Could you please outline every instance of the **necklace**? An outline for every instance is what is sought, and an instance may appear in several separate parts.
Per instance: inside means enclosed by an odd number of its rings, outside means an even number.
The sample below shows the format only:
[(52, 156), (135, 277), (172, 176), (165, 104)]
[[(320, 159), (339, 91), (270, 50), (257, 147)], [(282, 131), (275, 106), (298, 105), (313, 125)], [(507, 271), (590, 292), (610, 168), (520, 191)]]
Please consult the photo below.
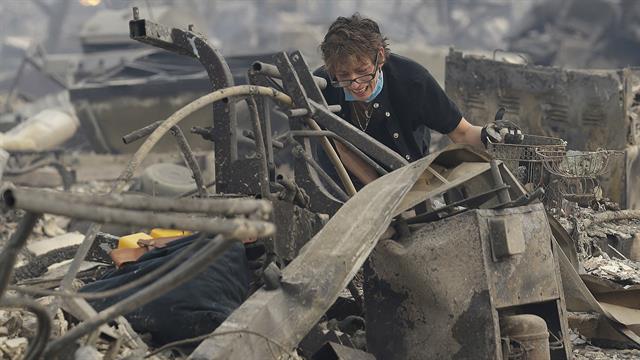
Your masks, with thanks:
[[(370, 122), (373, 113), (372, 102), (365, 105), (363, 103), (359, 103), (353, 102), (352, 105), (352, 110), (355, 116), (358, 125), (362, 131), (366, 131)], [(364, 116), (364, 125), (361, 119), (361, 111)]]

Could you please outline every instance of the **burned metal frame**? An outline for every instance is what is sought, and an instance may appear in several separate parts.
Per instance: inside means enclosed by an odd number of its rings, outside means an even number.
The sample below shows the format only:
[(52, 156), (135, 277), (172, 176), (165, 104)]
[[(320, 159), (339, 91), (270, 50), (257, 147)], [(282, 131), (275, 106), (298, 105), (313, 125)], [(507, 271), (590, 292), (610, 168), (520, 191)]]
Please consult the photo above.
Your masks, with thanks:
[[(73, 341), (84, 335), (97, 329), (105, 323), (150, 301), (192, 278), (216, 257), (221, 254), (237, 239), (254, 236), (258, 237), (270, 235), (275, 230), (272, 224), (255, 220), (227, 220), (205, 219), (201, 221), (187, 217), (179, 218), (174, 214), (168, 215), (138, 211), (126, 210), (126, 206), (138, 208), (146, 204), (152, 209), (161, 209), (177, 211), (199, 210), (229, 213), (233, 211), (233, 203), (227, 199), (184, 199), (182, 204), (171, 205), (164, 199), (147, 199), (145, 204), (135, 204), (135, 199), (128, 199), (123, 194), (117, 197), (97, 198), (96, 202), (101, 205), (124, 205), (125, 209), (91, 205), (94, 200), (93, 196), (46, 191), (36, 191), (12, 188), (2, 192), (2, 198), (6, 207), (26, 209), (27, 212), (2, 255), (3, 261), (1, 284), (3, 293), (9, 280), (16, 254), (24, 245), (40, 213), (52, 213), (93, 220), (173, 227), (178, 223), (183, 227), (210, 232), (221, 234), (201, 248), (191, 259), (142, 289), (134, 295), (119, 302), (86, 320), (64, 335), (49, 344), (46, 351), (47, 356), (52, 356)], [(246, 213), (249, 209), (258, 213), (272, 208), (258, 200), (232, 200), (239, 203), (238, 209)], [(30, 345), (31, 352), (41, 353), (46, 343), (46, 339)], [(39, 323), (45, 328), (48, 323), (38, 314)], [(205, 203), (221, 202), (222, 206), (209, 207)], [(49, 331), (43, 328), (38, 339), (46, 335), (47, 339)], [(208, 228), (216, 224), (224, 226), (217, 228)], [(244, 201), (250, 208), (241, 206)], [(24, 304), (29, 305), (25, 300)]]
[[(139, 19), (137, 8), (133, 8), (134, 19), (129, 22), (130, 37), (135, 40), (170, 51), (195, 58), (202, 64), (206, 71), (212, 85), (212, 90), (217, 90), (235, 85), (228, 65), (219, 52), (207, 42), (204, 37), (190, 30), (186, 31), (178, 28), (168, 28), (145, 19)], [(213, 108), (213, 125), (215, 140), (216, 175), (228, 173), (231, 162), (237, 159), (237, 152), (236, 119), (235, 108), (230, 101), (214, 103)], [(225, 182), (225, 178), (216, 177), (216, 189), (220, 192), (228, 192), (229, 184)], [(215, 136), (215, 134), (224, 134), (224, 136)]]
[[(203, 180), (202, 173), (195, 156), (182, 130), (178, 125), (174, 125), (169, 132), (175, 137), (178, 146), (188, 166), (192, 172), (196, 185), (196, 190), (199, 196), (203, 198), (207, 197), (207, 190)], [(156, 128), (162, 124), (162, 121), (158, 121), (149, 125), (125, 135), (122, 139), (125, 144), (129, 144), (135, 141), (147, 136), (153, 132)]]
[[(407, 161), (333, 113), (336, 109), (328, 106), (320, 90), (322, 82), (312, 75), (300, 52), (284, 53), (276, 55), (276, 66), (261, 63), (260, 68), (249, 71), (251, 84), (267, 84), (269, 77), (279, 77), (289, 96), (291, 135), (303, 137), (303, 145), (293, 141), (288, 143), (303, 161), (296, 161), (296, 182), (313, 191), (311, 210), (337, 214), (307, 244), (307, 250), (298, 256), (297, 250), (282, 242), (292, 262), (285, 268), (280, 286), (273, 290), (260, 289), (231, 316), (213, 335), (223, 335), (215, 341), (206, 339), (195, 351), (193, 358), (259, 357), (269, 350), (263, 339), (274, 339), (288, 348), (294, 348), (328, 308), (365, 260), (394, 217), (431, 197), (469, 182), (471, 187), (481, 188), (475, 180), (495, 186), (490, 193), (481, 193), (471, 200), (486, 204), (490, 202), (501, 205), (510, 200), (509, 188), (517, 195), (523, 191), (512, 178), (503, 179), (497, 164), (487, 165), (485, 156), (468, 149), (454, 148), (419, 161), (413, 166), (405, 166)], [(298, 225), (307, 232), (294, 245), (305, 243), (320, 222), (299, 224), (290, 218), (300, 210), (307, 211), (300, 218), (319, 220), (319, 216), (293, 204), (272, 199), (270, 182), (275, 179), (273, 145), (270, 122), (264, 101), (256, 86), (244, 91), (223, 93), (232, 81), (224, 59), (201, 37), (189, 30), (169, 29), (140, 18), (134, 9), (134, 20), (130, 22), (131, 37), (136, 40), (196, 58), (205, 66), (216, 92), (195, 101), (162, 122), (143, 129), (149, 136), (111, 191), (119, 191), (159, 137), (168, 131), (180, 130), (176, 124), (196, 109), (214, 103), (214, 138), (216, 155), (217, 191), (223, 192), (231, 190), (272, 200), (279, 212), (274, 220)], [(222, 232), (217, 241), (211, 241), (189, 261), (132, 296), (89, 318), (60, 338), (49, 344), (47, 355), (52, 354), (102, 325), (186, 281), (228, 247), (233, 237), (268, 235), (273, 230), (269, 223), (245, 220), (225, 222), (208, 219), (209, 225), (221, 225), (217, 228), (201, 226), (200, 230)], [(349, 202), (344, 205), (328, 193), (316, 176), (321, 171), (309, 161), (312, 147), (308, 137), (321, 137), (326, 151), (334, 150), (326, 137), (337, 139), (383, 174), (390, 170), (396, 171), (366, 187)], [(74, 210), (60, 198), (30, 198), (25, 192), (15, 191), (2, 197), (12, 205), (36, 212), (61, 213), (79, 218), (91, 216), (94, 221), (131, 222), (136, 216), (134, 200), (126, 197), (92, 200), (84, 198), (74, 204)], [(238, 160), (235, 117), (233, 110), (234, 96), (247, 96), (258, 158)], [(134, 223), (186, 227), (203, 225), (187, 218), (165, 217), (154, 214)], [(97, 227), (91, 226), (61, 290), (66, 291), (75, 274), (73, 267), (83, 258), (83, 248), (90, 244)], [(167, 209), (167, 204), (150, 201), (136, 206), (142, 210), (195, 211), (186, 203)], [(472, 174), (455, 173), (455, 162), (462, 166), (467, 162), (483, 162), (480, 166), (463, 167)], [(443, 175), (434, 170), (436, 165), (451, 170), (452, 181), (442, 181)], [(288, 96), (271, 89), (273, 98)], [(221, 206), (228, 216), (239, 212)], [(343, 195), (345, 200), (355, 192), (346, 185), (348, 193)], [(243, 337), (243, 334), (269, 334), (259, 337)], [(114, 204), (127, 205), (117, 209), (119, 215), (113, 211)], [(295, 183), (286, 178), (288, 184), (295, 187)], [(298, 232), (285, 235), (293, 238)], [(321, 131), (318, 123), (328, 129)], [(88, 216), (89, 208), (96, 214)], [(224, 97), (227, 101), (215, 103)], [(364, 229), (354, 225), (365, 224)]]
[[(325, 177), (320, 173), (314, 171), (315, 167), (306, 161), (295, 161), (293, 167), (296, 184), (303, 188), (311, 198), (310, 209), (315, 212), (333, 214), (342, 205), (346, 195), (340, 200), (336, 199), (332, 193), (326, 189), (324, 184), (318, 176)], [(267, 99), (257, 102), (264, 135), (265, 144), (267, 149), (268, 165), (270, 173), (270, 181), (275, 181), (275, 167), (273, 151), (274, 141), (271, 134), (271, 127), (269, 103)], [(248, 79), (251, 84), (267, 86), (272, 86), (274, 79), (282, 79), (280, 72), (275, 65), (256, 62), (248, 72)], [(289, 128), (303, 130), (299, 117), (305, 114), (296, 114), (294, 109), (285, 114), (289, 117)], [(304, 153), (303, 159), (311, 159), (314, 152), (314, 146), (305, 138), (300, 145)], [(322, 78), (312, 77), (314, 84), (320, 87), (327, 85)], [(285, 150), (293, 153), (294, 157), (299, 158), (294, 145)], [(335, 188), (340, 186), (334, 185), (333, 180), (326, 185)], [(283, 79), (283, 86), (288, 86)], [(302, 88), (301, 84), (296, 88)], [(296, 105), (292, 107), (300, 109)]]
[[(121, 207), (105, 206), (105, 204), (117, 204), (117, 201), (104, 200), (91, 195), (69, 194), (65, 192), (43, 191), (20, 189), (6, 189), (2, 194), (2, 198), (6, 207), (22, 209), (30, 212), (55, 214), (102, 223), (109, 222), (129, 225), (146, 226), (157, 226), (169, 228), (179, 227), (183, 229), (221, 234), (234, 238), (262, 237), (271, 235), (275, 230), (272, 224), (260, 220), (212, 218), (208, 217), (195, 217), (188, 215), (179, 215), (172, 212), (158, 213), (158, 210), (166, 206), (166, 200), (161, 198), (158, 204), (155, 198), (150, 198), (146, 202), (153, 211), (143, 210), (133, 210)], [(191, 205), (202, 210), (216, 208), (215, 203), (220, 199), (199, 199), (203, 204), (197, 204), (194, 199), (179, 199), (173, 201), (180, 203), (173, 208), (183, 210)], [(127, 199), (128, 195), (120, 194), (123, 203), (130, 204), (134, 201)]]
[(323, 136), (331, 138), (337, 140), (346, 147), (357, 155), (362, 159), (369, 165), (380, 175), (384, 175), (389, 172), (383, 168), (376, 162), (351, 143), (347, 141), (343, 137), (338, 135), (334, 132), (326, 130), (319, 131), (307, 130), (293, 130), (288, 132), (288, 134), (294, 137), (314, 137)]
[[(412, 207), (425, 196), (434, 196), (461, 185), (465, 181), (479, 177), (482, 183), (492, 182), (488, 159), (485, 155), (460, 146), (455, 146), (447, 150), (427, 157), (383, 177), (365, 187), (340, 209), (306, 246), (305, 251), (298, 255), (283, 271), (280, 287), (274, 290), (260, 289), (246, 301), (212, 334), (216, 337), (203, 341), (190, 358), (195, 359), (260, 358), (271, 350), (262, 337), (250, 336), (256, 332), (293, 350), (327, 310), (363, 263), (391, 222), (392, 218)], [(454, 169), (464, 165), (466, 161), (479, 162), (481, 166), (469, 166), (464, 168), (475, 169), (472, 174), (450, 172), (448, 176), (452, 177), (449, 182), (425, 181), (433, 176), (428, 169), (437, 164), (444, 168)], [(500, 169), (506, 182), (516, 194), (525, 192), (501, 165)], [(225, 335), (231, 330), (235, 330), (234, 336)]]

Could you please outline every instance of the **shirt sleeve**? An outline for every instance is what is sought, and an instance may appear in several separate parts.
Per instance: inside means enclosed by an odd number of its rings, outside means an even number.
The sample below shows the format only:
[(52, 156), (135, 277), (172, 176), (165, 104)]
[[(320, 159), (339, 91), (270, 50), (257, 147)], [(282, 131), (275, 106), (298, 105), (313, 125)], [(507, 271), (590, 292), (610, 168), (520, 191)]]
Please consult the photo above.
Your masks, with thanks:
[(457, 106), (448, 96), (432, 76), (426, 70), (422, 83), (425, 97), (422, 101), (423, 105), (424, 119), (427, 119), (426, 126), (443, 134), (448, 134), (456, 128), (462, 119), (462, 114)]

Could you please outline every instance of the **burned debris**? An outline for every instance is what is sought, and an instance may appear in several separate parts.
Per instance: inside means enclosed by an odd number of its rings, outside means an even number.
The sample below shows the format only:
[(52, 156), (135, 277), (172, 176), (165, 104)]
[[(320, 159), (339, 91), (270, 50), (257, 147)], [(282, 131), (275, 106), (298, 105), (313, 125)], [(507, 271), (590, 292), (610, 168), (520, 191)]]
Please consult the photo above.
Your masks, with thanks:
[[(70, 90), (66, 109), (36, 111), (0, 140), (0, 148), (6, 149), (2, 189), (0, 276), (0, 358), (53, 359), (474, 359), (565, 359), (636, 358), (640, 347), (640, 308), (636, 302), (640, 283), (640, 194), (637, 189), (639, 75), (635, 69), (603, 71), (567, 70), (464, 55), (452, 49), (446, 60), (446, 91), (469, 118), (479, 122), (507, 119), (516, 123), (525, 134), (515, 142), (488, 143), (486, 151), (454, 144), (412, 163), (339, 116), (340, 106), (328, 104), (322, 93), (329, 81), (314, 75), (301, 50), (243, 59), (243, 80), (230, 67), (231, 61), (190, 25), (185, 29), (142, 17), (136, 7), (128, 28), (130, 39), (149, 46), (107, 74), (86, 76)], [(353, 168), (338, 154), (335, 143), (347, 149), (380, 178), (364, 186), (353, 179)], [(60, 145), (75, 139), (79, 128), (90, 138), (91, 150), (111, 155), (66, 154)], [(58, 190), (46, 190), (30, 185), (44, 168), (59, 175)], [(121, 127), (109, 125), (123, 111), (143, 115)], [(23, 131), (53, 135), (25, 147), (10, 138), (34, 140)], [(88, 178), (80, 162), (88, 163), (109, 176)], [(125, 102), (139, 88), (151, 89), (145, 101)], [(338, 175), (331, 176), (317, 158), (324, 151)], [(182, 166), (156, 161), (167, 148)], [(177, 111), (168, 111), (168, 99), (179, 93)], [(61, 132), (37, 129), (48, 121)], [(146, 80), (128, 76), (144, 70)], [(162, 73), (160, 84), (147, 80)], [(108, 158), (119, 164), (112, 171)], [(190, 85), (184, 92), (176, 84)]]

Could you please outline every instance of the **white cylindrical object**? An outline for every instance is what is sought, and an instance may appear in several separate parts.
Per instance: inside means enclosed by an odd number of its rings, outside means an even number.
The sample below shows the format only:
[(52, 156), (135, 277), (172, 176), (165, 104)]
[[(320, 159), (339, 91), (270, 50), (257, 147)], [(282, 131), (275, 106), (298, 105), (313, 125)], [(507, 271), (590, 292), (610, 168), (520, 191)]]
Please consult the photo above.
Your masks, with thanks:
[(31, 117), (5, 133), (0, 135), (0, 148), (10, 151), (44, 151), (53, 149), (62, 144), (73, 136), (79, 127), (79, 122), (74, 114), (58, 109), (46, 109)]

